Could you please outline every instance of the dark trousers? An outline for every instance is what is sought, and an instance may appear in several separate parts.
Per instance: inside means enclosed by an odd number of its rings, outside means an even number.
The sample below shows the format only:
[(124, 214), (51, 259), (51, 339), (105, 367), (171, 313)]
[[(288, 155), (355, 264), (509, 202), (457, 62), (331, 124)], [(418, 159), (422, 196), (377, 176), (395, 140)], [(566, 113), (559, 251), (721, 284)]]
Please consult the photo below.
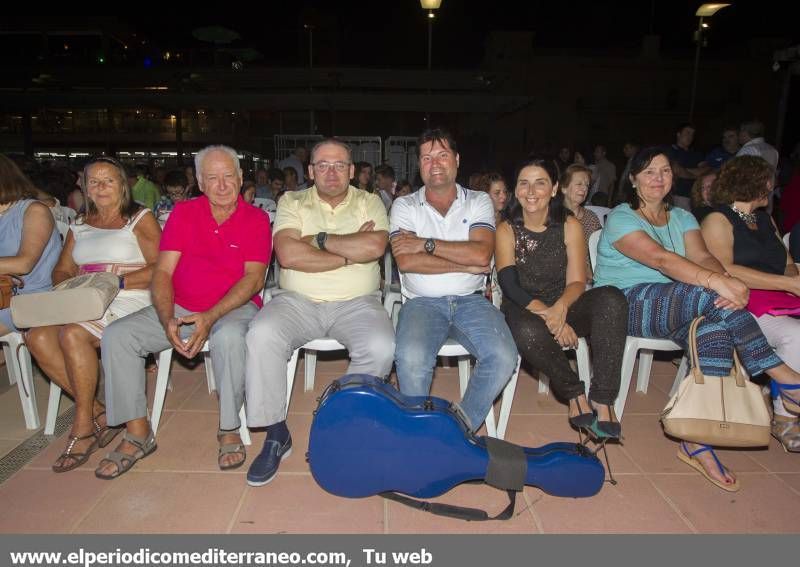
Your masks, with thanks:
[[(628, 303), (620, 289), (609, 286), (604, 286), (586, 291), (567, 311), (566, 321), (574, 330), (578, 337), (586, 337), (591, 348), (593, 374), (588, 398), (602, 404), (613, 404), (618, 394), (622, 359), (627, 332), (628, 316)], [(530, 364), (547, 375), (556, 394), (567, 400), (575, 398), (584, 393), (584, 387), (571, 367), (564, 351), (551, 334), (542, 318), (505, 299), (502, 308), (520, 354)]]

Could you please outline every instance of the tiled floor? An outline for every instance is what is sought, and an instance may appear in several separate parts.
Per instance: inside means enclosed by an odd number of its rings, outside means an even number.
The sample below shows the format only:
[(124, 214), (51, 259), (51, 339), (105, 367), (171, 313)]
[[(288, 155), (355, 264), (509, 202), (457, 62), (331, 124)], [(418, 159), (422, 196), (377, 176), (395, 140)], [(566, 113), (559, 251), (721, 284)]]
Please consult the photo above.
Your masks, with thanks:
[[(0, 504), (15, 513), (0, 515), (0, 532), (99, 533), (511, 533), (643, 533), (798, 532), (797, 511), (800, 507), (800, 455), (785, 454), (774, 441), (768, 450), (720, 451), (722, 458), (739, 476), (744, 489), (733, 495), (717, 489), (675, 457), (677, 445), (662, 434), (657, 416), (664, 404), (676, 369), (668, 362), (656, 360), (648, 394), (630, 393), (624, 421), (625, 443), (608, 450), (618, 485), (606, 484), (599, 495), (588, 499), (555, 498), (529, 486), (518, 500), (514, 517), (507, 522), (469, 523), (436, 517), (373, 497), (354, 501), (329, 495), (315, 484), (304, 458), (316, 398), (327, 384), (345, 371), (346, 360), (320, 357), (314, 392), (302, 392), (302, 363), (298, 371), (289, 419), (294, 441), (294, 453), (284, 462), (277, 478), (267, 486), (252, 489), (245, 484), (245, 469), (221, 473), (216, 466), (216, 401), (208, 393), (202, 364), (191, 370), (175, 363), (173, 370), (173, 390), (169, 392), (158, 438), (159, 449), (122, 478), (109, 482), (98, 480), (93, 475), (100, 451), (78, 470), (57, 476), (49, 468), (63, 447), (65, 439), (57, 439), (22, 470), (0, 486)], [(534, 446), (557, 440), (575, 440), (575, 435), (566, 423), (565, 408), (551, 396), (538, 395), (536, 380), (522, 371), (507, 434), (508, 441)], [(32, 433), (24, 428), (16, 387), (9, 388), (0, 368), (0, 454), (10, 450)], [(498, 511), (505, 507), (504, 494), (485, 486), (463, 484), (437, 500)], [(457, 369), (438, 367), (433, 394), (448, 397), (457, 396)], [(48, 386), (37, 378), (40, 411), (43, 420)], [(254, 431), (251, 455), (259, 448), (265, 434)]]

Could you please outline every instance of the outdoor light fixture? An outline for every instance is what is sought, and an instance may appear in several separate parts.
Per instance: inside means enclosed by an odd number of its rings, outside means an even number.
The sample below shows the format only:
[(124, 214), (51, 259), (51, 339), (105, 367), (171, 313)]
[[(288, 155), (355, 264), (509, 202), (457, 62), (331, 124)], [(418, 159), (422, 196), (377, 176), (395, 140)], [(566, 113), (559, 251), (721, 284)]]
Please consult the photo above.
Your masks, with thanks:
[(420, 0), (421, 8), (428, 10), (434, 10), (438, 9), (441, 5), (441, 0)]
[(712, 16), (721, 9), (731, 5), (728, 3), (705, 3), (700, 6), (696, 12), (695, 16), (702, 17), (710, 17)]
[(728, 3), (703, 3), (697, 10), (695, 15), (699, 18), (698, 28), (694, 33), (696, 44), (696, 49), (691, 92), (689, 115), (689, 121), (693, 120), (694, 109), (699, 70), (699, 64), (701, 49), (703, 42), (703, 32), (710, 26), (704, 22), (704, 18), (712, 17), (720, 10), (731, 5)]
[(427, 65), (429, 71), (432, 65), (432, 42), (433, 20), (435, 16), (434, 11), (440, 8), (442, 0), (420, 0), (420, 4), (423, 9), (428, 11), (428, 60)]
[[(432, 67), (432, 44), (433, 22), (435, 16), (434, 11), (440, 8), (442, 0), (420, 0), (420, 4), (423, 9), (428, 11), (427, 15), (428, 17), (428, 52), (427, 67), (429, 76), (428, 79), (430, 82), (430, 74)], [(426, 124), (430, 124), (430, 116), (429, 112), (426, 112)], [(428, 94), (430, 95), (430, 86), (429, 84)]]

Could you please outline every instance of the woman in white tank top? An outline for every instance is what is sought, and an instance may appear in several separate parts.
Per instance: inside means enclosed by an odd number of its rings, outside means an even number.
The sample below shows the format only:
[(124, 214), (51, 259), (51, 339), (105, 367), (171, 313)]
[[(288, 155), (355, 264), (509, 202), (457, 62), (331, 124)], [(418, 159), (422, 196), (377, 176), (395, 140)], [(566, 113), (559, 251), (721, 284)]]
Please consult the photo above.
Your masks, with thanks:
[(140, 210), (132, 200), (124, 168), (114, 159), (100, 158), (86, 165), (84, 172), (87, 212), (71, 226), (60, 257), (53, 271), (54, 285), (84, 272), (107, 271), (120, 276), (120, 291), (100, 320), (31, 329), (27, 336), (28, 347), (44, 372), (74, 399), (76, 410), (66, 449), (53, 466), (54, 472), (66, 472), (83, 464), (94, 451), (109, 444), (119, 430), (107, 428), (104, 407), (96, 398), (99, 370), (98, 350), (103, 330), (113, 321), (151, 304), (149, 286), (157, 256), (161, 231), (156, 219), (148, 209)]

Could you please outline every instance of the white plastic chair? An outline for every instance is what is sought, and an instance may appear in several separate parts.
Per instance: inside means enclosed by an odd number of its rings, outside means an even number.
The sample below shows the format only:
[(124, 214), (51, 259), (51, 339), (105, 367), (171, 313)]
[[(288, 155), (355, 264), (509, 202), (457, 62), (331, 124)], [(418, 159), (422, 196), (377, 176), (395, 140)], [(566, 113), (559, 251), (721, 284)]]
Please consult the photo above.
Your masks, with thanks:
[(270, 224), (274, 223), (274, 219), (276, 214), (276, 204), (274, 200), (267, 198), (255, 198), (253, 205), (261, 209), (267, 213), (270, 220)]
[(69, 207), (65, 206), (61, 206), (62, 211), (65, 213), (69, 220), (69, 224), (75, 223), (74, 222), (77, 216), (77, 212), (73, 209)]
[(295, 374), (300, 350), (304, 350), (304, 393), (313, 390), (314, 386), (317, 356), (318, 352), (329, 352), (341, 350), (346, 350), (346, 347), (333, 338), (325, 338), (315, 339), (306, 343), (300, 347), (294, 350), (287, 366), (287, 386), (289, 390), (287, 394), (287, 412), (288, 410), (288, 401), (290, 396)]
[(69, 225), (60, 221), (56, 221), (56, 227), (61, 237), (63, 243), (66, 239), (67, 235), (69, 231)]
[(0, 337), (0, 341), (3, 345), (3, 351), (8, 370), (10, 385), (17, 385), (27, 430), (40, 428), (40, 423), (33, 380), (32, 365), (30, 354), (25, 344), (22, 334), (18, 332), (11, 332)]
[(784, 245), (788, 251), (790, 248), (790, 233), (786, 233), (783, 238), (783, 241)]
[(583, 207), (588, 210), (593, 212), (598, 218), (602, 227), (605, 223), (605, 217), (613, 209), (606, 207), (589, 205)]
[[(646, 393), (648, 389), (654, 351), (670, 351), (683, 350), (681, 346), (673, 341), (664, 339), (637, 337), (628, 335), (626, 339), (623, 356), (619, 394), (615, 403), (614, 408), (617, 418), (621, 421), (633, 373), (633, 369), (638, 353), (639, 363), (636, 391)], [(598, 244), (602, 231), (596, 231), (590, 235), (588, 243), (591, 263), (594, 271), (596, 264)], [(684, 353), (676, 375), (676, 381), (680, 381), (688, 371), (688, 359)]]
[(397, 323), (397, 314), (395, 310), (396, 306), (402, 303), (402, 296), (400, 290), (400, 283), (391, 281), (393, 269), (393, 257), (390, 247), (384, 255), (384, 278), (383, 296), (384, 306), (391, 319), (395, 328)]

